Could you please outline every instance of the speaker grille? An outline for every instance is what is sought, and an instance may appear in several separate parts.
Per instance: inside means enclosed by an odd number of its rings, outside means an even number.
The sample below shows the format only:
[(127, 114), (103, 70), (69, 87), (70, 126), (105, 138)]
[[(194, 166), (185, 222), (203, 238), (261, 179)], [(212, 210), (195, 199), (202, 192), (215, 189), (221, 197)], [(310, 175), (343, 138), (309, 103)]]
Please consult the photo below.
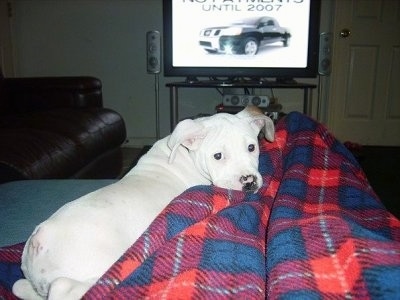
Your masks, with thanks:
[(146, 35), (147, 51), (147, 71), (149, 74), (153, 74), (160, 73), (161, 69), (161, 40), (160, 33), (157, 31), (148, 31)]
[(235, 94), (231, 95), (224, 95), (223, 100), (223, 105), (228, 106), (245, 106), (250, 104), (255, 106), (262, 107), (268, 107), (269, 103), (270, 103), (269, 98), (268, 96), (254, 95), (238, 95)]

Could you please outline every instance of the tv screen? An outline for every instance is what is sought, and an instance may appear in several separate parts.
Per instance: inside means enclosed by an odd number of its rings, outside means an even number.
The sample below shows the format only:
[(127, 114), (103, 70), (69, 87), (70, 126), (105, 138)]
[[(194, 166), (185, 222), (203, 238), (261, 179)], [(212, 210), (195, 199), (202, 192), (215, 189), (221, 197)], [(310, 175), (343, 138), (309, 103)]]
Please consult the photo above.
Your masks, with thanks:
[(164, 41), (164, 76), (180, 76), (195, 77), (199, 76), (214, 77), (286, 78), (301, 77), (315, 77), (317, 73), (319, 34), (319, 17), (320, 9), (319, 0), (218, 0), (163, 0)]

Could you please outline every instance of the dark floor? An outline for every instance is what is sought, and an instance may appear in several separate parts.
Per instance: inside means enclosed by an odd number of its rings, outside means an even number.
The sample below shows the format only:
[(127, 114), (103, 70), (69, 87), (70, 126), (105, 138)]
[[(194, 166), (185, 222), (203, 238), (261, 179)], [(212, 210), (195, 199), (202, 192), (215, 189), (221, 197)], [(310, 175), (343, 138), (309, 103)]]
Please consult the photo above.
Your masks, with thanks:
[[(374, 190), (380, 198), (386, 208), (400, 219), (400, 147), (390, 147), (368, 146), (364, 146), (358, 152), (356, 156), (365, 172), (370, 183)], [(123, 148), (124, 166), (121, 172), (121, 176), (125, 175), (135, 164), (140, 156), (148, 150), (148, 147), (143, 149), (137, 148)]]

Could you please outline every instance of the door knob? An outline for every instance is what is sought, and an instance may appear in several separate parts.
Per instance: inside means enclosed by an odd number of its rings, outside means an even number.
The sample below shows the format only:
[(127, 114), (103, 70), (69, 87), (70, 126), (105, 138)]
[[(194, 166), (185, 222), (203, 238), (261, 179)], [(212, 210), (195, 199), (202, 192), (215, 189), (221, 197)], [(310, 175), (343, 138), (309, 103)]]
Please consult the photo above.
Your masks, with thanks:
[(349, 29), (345, 28), (341, 30), (340, 35), (342, 38), (346, 38), (350, 36), (351, 32)]

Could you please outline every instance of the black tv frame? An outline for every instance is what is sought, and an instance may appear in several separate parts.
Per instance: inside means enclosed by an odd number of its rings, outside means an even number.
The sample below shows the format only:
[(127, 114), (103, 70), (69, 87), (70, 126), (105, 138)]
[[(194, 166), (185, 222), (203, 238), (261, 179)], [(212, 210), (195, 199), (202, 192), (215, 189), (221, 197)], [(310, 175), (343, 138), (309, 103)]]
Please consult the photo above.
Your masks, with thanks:
[(226, 78), (230, 80), (249, 78), (251, 80), (260, 80), (270, 78), (275, 78), (281, 82), (292, 81), (293, 78), (312, 78), (317, 76), (318, 69), (319, 37), (320, 7), (320, 0), (310, 0), (309, 35), (307, 61), (307, 67), (303, 68), (286, 68), (288, 67), (276, 68), (230, 67), (174, 67), (172, 60), (173, 55), (172, 42), (172, 0), (163, 0), (163, 54), (164, 76), (185, 77), (190, 81), (196, 81), (198, 77), (207, 77), (210, 79), (218, 79), (222, 77)]

